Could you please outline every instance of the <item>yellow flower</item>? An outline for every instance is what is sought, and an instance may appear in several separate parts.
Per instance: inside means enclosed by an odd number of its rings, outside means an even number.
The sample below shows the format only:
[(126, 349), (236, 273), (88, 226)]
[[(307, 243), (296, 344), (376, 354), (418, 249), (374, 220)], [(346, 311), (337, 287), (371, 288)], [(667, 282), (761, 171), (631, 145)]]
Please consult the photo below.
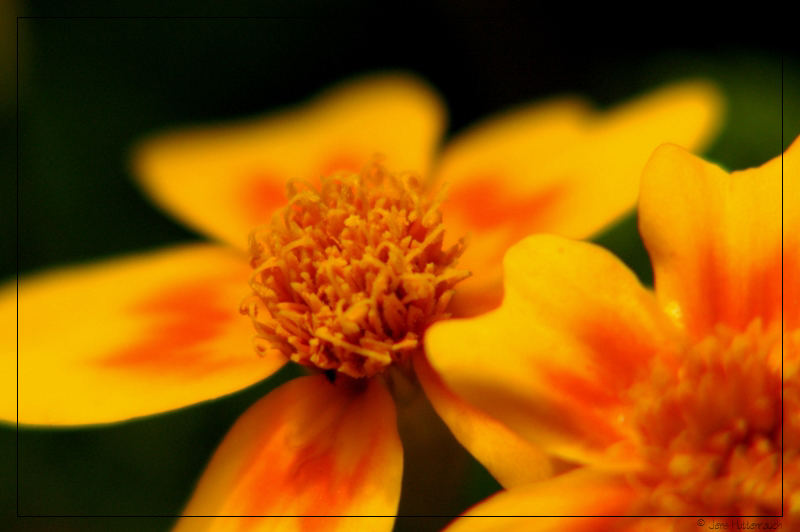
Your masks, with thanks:
[[(19, 303), (19, 423), (35, 425), (79, 425), (115, 422), (174, 409), (233, 392), (269, 376), (291, 358), (315, 373), (285, 384), (252, 406), (235, 424), (213, 458), (187, 508), (186, 515), (395, 515), (402, 477), (402, 451), (391, 394), (405, 378), (416, 388), (415, 367), (421, 367), (433, 392), (444, 395), (422, 353), (421, 335), (431, 322), (453, 313), (463, 316), (497, 304), (501, 294), (499, 256), (523, 234), (542, 229), (580, 238), (594, 233), (624, 213), (634, 203), (640, 170), (653, 148), (665, 139), (696, 148), (704, 144), (717, 122), (720, 101), (714, 88), (698, 82), (669, 87), (600, 116), (575, 99), (521, 108), (460, 135), (437, 156), (437, 144), (444, 127), (444, 111), (435, 94), (421, 82), (398, 74), (365, 78), (330, 90), (305, 106), (236, 125), (171, 134), (144, 144), (134, 161), (144, 189), (170, 213), (221, 243), (194, 244), (31, 276), (21, 281)], [(493, 438), (507, 440), (507, 429), (481, 412), (471, 411), (454, 430), (462, 442), (480, 434), (485, 447), (474, 452), (492, 462)], [(15, 420), (13, 349), (6, 352), (1, 419)], [(7, 345), (13, 345), (14, 286), (6, 286), (0, 297)], [(519, 439), (514, 452), (530, 463), (542, 463), (540, 451)], [(448, 201), (433, 193), (434, 181), (450, 185)], [(180, 526), (214, 526), (214, 520), (187, 519)], [(465, 250), (457, 237), (467, 234), (472, 244)], [(390, 529), (392, 517), (373, 525)], [(345, 520), (328, 525), (346, 527)]]
[[(467, 515), (524, 516), (784, 516), (783, 529), (795, 529), (800, 511), (800, 162), (800, 138), (782, 155), (757, 168), (729, 174), (673, 145), (658, 147), (643, 172), (639, 207), (640, 230), (655, 268), (655, 293), (645, 290), (619, 260), (599, 247), (554, 236), (531, 236), (509, 249), (504, 262), (506, 296), (499, 309), (479, 317), (434, 324), (425, 336), (429, 361), (453, 393), (491, 415), (521, 439), (543, 447), (564, 473), (542, 482), (504, 482), (507, 489), (473, 508)], [(503, 519), (461, 519), (452, 529), (521, 528), (528, 530), (697, 530), (697, 519)]]

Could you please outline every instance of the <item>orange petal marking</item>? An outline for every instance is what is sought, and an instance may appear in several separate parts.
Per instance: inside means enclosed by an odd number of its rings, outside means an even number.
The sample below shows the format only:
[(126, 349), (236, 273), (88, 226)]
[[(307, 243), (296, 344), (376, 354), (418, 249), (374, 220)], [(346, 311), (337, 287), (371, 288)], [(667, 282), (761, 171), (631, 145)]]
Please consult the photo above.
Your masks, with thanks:
[[(781, 266), (780, 251), (763, 265), (754, 264), (745, 275), (734, 275), (730, 270), (730, 262), (714, 254), (714, 250), (711, 246), (707, 258), (701, 265), (701, 286), (706, 287), (702, 295), (708, 300), (708, 316), (712, 319), (708, 324), (709, 328), (719, 321), (740, 330), (744, 330), (756, 315), (761, 317), (765, 323), (770, 323), (779, 317), (781, 309)], [(742, 293), (738, 293), (737, 287), (748, 287)]]
[(498, 176), (483, 175), (470, 179), (465, 179), (463, 184), (453, 188), (446, 205), (457, 212), (472, 228), (480, 230), (492, 229), (502, 226), (519, 226), (520, 231), (529, 232), (530, 225), (536, 225), (536, 220), (545, 217), (549, 208), (565, 194), (564, 184), (549, 186), (532, 194), (516, 193), (504, 186), (509, 180)]
[[(544, 407), (533, 404), (517, 403), (520, 412), (526, 412), (555, 433), (579, 439), (590, 448), (603, 448), (619, 440), (621, 435), (613, 420), (619, 403), (618, 392), (603, 390), (603, 381), (596, 381), (563, 371), (548, 369), (539, 369), (537, 379), (548, 382), (550, 389), (543, 393), (540, 400)], [(533, 441), (537, 441), (533, 430), (520, 430)], [(586, 456), (567, 456), (572, 460), (587, 460)]]
[[(640, 231), (653, 263), (656, 293), (671, 317), (684, 326), (698, 339), (713, 332), (718, 323), (743, 332), (752, 320), (759, 318), (766, 324), (779, 319), (781, 296), (781, 220), (777, 214), (781, 207), (781, 158), (776, 158), (759, 167), (730, 173), (713, 164), (704, 161), (673, 145), (663, 145), (654, 152), (642, 175), (639, 215)], [(789, 251), (791, 244), (785, 237), (793, 233), (787, 227), (783, 244)]]
[(363, 157), (345, 150), (340, 150), (331, 155), (320, 165), (320, 169), (314, 177), (323, 176), (328, 176), (340, 172), (359, 172), (366, 162)]
[(783, 319), (787, 330), (795, 330), (800, 328), (800, 248), (792, 250), (785, 250), (783, 257)]
[(571, 372), (543, 367), (538, 362), (534, 367), (536, 371), (543, 371), (545, 382), (550, 382), (557, 393), (581, 403), (590, 408), (601, 407), (606, 408), (621, 404), (620, 391), (628, 388), (638, 373), (645, 369), (656, 354), (657, 347), (646, 337), (646, 333), (606, 315), (596, 315), (583, 319), (584, 323), (575, 327), (576, 335), (582, 343), (590, 348), (586, 354), (587, 362), (591, 367), (592, 378), (588, 379)]
[(139, 314), (145, 319), (152, 319), (156, 316), (162, 317), (149, 334), (143, 334), (141, 340), (97, 361), (101, 366), (129, 371), (177, 373), (183, 374), (204, 375), (235, 366), (238, 362), (231, 358), (221, 358), (207, 342), (222, 333), (226, 325), (239, 317), (221, 304), (219, 291), (214, 288), (229, 280), (208, 278), (200, 281), (196, 280), (170, 288), (166, 292), (139, 303), (130, 309), (133, 313)]
[[(246, 248), (248, 232), (253, 229), (253, 215), (257, 224), (269, 222), (261, 216), (265, 206), (249, 198), (250, 181), (264, 170), (281, 188), (288, 180), (297, 179), (311, 181), (327, 174), (330, 169), (358, 170), (376, 154), (382, 154), (397, 171), (412, 170), (428, 176), (435, 148), (444, 124), (444, 110), (436, 94), (424, 82), (403, 74), (380, 74), (360, 78), (337, 86), (306, 103), (265, 116), (230, 124), (186, 130), (157, 136), (141, 145), (134, 156), (134, 168), (145, 190), (162, 206), (192, 227), (240, 248)], [(244, 204), (255, 203), (253, 208), (242, 207), (242, 194), (246, 195)]]
[[(0, 313), (8, 318), (2, 333), (7, 342), (5, 374), (15, 380), (15, 337), (19, 347), (19, 422), (28, 424), (71, 425), (114, 422), (182, 407), (237, 391), (270, 375), (286, 361), (283, 357), (259, 357), (252, 346), (253, 332), (248, 320), (239, 315), (239, 306), (247, 287), (248, 269), (245, 256), (226, 248), (201, 243), (131, 255), (87, 265), (58, 268), (21, 279), (18, 301), (15, 286), (8, 284), (0, 289)], [(1, 404), (0, 419), (14, 420), (18, 412), (13, 401)], [(18, 303), (19, 327), (14, 326)]]
[(231, 527), (235, 529), (344, 530), (353, 523), (344, 516), (390, 516), (384, 520), (369, 520), (359, 524), (390, 530), (399, 499), (402, 471), (402, 450), (397, 432), (394, 405), (381, 380), (372, 379), (362, 388), (353, 385), (353, 381), (338, 379), (333, 385), (323, 376), (296, 378), (272, 392), (245, 412), (229, 432), (212, 459), (184, 513), (188, 516), (259, 516), (263, 519), (226, 517), (182, 519), (177, 530), (209, 529)]
[(591, 462), (601, 450), (620, 439), (618, 412), (624, 405), (620, 397), (656, 354), (676, 341), (675, 330), (651, 293), (643, 288), (634, 274), (609, 252), (597, 246), (548, 235), (536, 235), (523, 240), (508, 251), (505, 260), (505, 299), (500, 308), (477, 318), (437, 322), (426, 331), (426, 351), (432, 365), (455, 393), (547, 451), (570, 460)]
[[(347, 474), (336, 479), (340, 466), (328, 440), (309, 440), (289, 454), (285, 452), (284, 441), (292, 438), (285, 429), (262, 439), (258, 447), (239, 469), (238, 476), (243, 479), (250, 479), (247, 494), (242, 498), (240, 511), (244, 515), (260, 515), (264, 500), (276, 500), (286, 497), (294, 499), (299, 496), (306, 504), (298, 510), (298, 515), (310, 515), (323, 514), (342, 507), (352, 499), (369, 474), (372, 465), (369, 454), (347, 466)], [(367, 449), (375, 448), (380, 441), (376, 434), (364, 444)], [(286, 472), (278, 478), (270, 474), (270, 469)], [(259, 457), (274, 457), (277, 461), (259, 459)], [(307, 524), (314, 524), (313, 518)]]
[(245, 181), (241, 188), (241, 207), (245, 216), (253, 226), (268, 222), (272, 212), (286, 204), (285, 180), (278, 175), (263, 171), (254, 173), (250, 180)]
[[(286, 185), (289, 179), (297, 176), (288, 176), (262, 169), (251, 173), (251, 177), (242, 182), (240, 195), (243, 214), (253, 226), (268, 223), (273, 212), (287, 204)], [(316, 185), (319, 181), (319, 176), (329, 176), (341, 171), (358, 172), (365, 163), (364, 157), (343, 150), (334, 153), (321, 164), (319, 170), (301, 178)]]
[(612, 389), (608, 388), (598, 379), (588, 379), (572, 373), (550, 369), (542, 369), (543, 378), (551, 383), (554, 390), (563, 397), (568, 397), (570, 401), (580, 403), (585, 406), (592, 405), (607, 407), (619, 403), (619, 397)]
[(442, 207), (444, 218), (453, 235), (468, 235), (469, 246), (458, 263), (472, 273), (472, 278), (467, 280), (454, 295), (450, 309), (455, 317), (468, 317), (478, 315), (498, 307), (502, 300), (502, 272), (500, 266), (504, 252), (519, 239), (539, 228), (547, 228), (552, 216), (557, 216), (561, 200), (568, 196), (568, 188), (562, 183), (543, 186), (534, 191), (517, 191), (508, 186), (510, 179), (486, 173), (459, 182), (448, 191), (448, 196)]

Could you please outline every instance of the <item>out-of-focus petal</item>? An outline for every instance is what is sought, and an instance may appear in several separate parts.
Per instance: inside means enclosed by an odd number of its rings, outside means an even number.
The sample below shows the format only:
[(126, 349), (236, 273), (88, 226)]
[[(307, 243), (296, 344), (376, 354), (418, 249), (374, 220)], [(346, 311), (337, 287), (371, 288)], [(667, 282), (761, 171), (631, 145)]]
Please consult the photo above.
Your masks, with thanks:
[(414, 357), (414, 368), (426, 394), (436, 411), (449, 427), (456, 439), (476, 457), (503, 486), (507, 488), (532, 482), (552, 475), (551, 461), (541, 450), (503, 424), (486, 413), (469, 404), (450, 390), (429, 364), (424, 354)]
[(696, 150), (705, 146), (716, 130), (721, 112), (721, 98), (714, 86), (701, 82), (686, 82), (661, 89), (604, 113), (589, 113), (580, 103), (563, 101), (517, 111), (475, 128), (455, 140), (445, 151), (437, 177), (450, 185), (449, 199), (444, 206), (445, 220), (453, 237), (469, 233), (470, 245), (461, 260), (461, 265), (473, 272), (473, 277), (461, 285), (454, 302), (460, 315), (473, 315), (500, 302), (500, 258), (510, 245), (530, 233), (545, 232), (576, 238), (585, 238), (597, 232), (629, 210), (636, 201), (642, 169), (652, 151), (662, 142), (674, 142)]
[(456, 238), (468, 234), (469, 244), (458, 264), (472, 272), (472, 277), (459, 285), (451, 307), (457, 317), (476, 315), (499, 305), (502, 294), (501, 258), (510, 245), (522, 237), (546, 226), (550, 207), (565, 190), (557, 175), (543, 175), (540, 171), (542, 164), (585, 138), (590, 111), (584, 101), (563, 99), (523, 107), (482, 122), (462, 133), (446, 146), (436, 171), (434, 185), (448, 187), (448, 195), (442, 209), (449, 237)]
[[(514, 488), (499, 493), (473, 507), (449, 526), (446, 532), (472, 532), (502, 530), (519, 531), (583, 531), (608, 530), (603, 525), (611, 525), (605, 517), (575, 517), (580, 516), (607, 516), (624, 515), (629, 512), (635, 493), (622, 476), (602, 473), (582, 468), (548, 480)], [(570, 516), (566, 517), (536, 517), (532, 516)], [(618, 526), (621, 520), (614, 520), (613, 524)]]
[[(641, 232), (654, 266), (656, 292), (666, 310), (696, 336), (702, 337), (720, 323), (742, 330), (756, 317), (768, 323), (779, 318), (781, 307), (781, 157), (776, 158), (760, 167), (730, 174), (674, 145), (664, 145), (654, 153), (643, 174), (639, 221)], [(787, 249), (782, 261), (790, 272), (798, 269), (797, 234), (790, 226), (785, 229)], [(797, 281), (791, 272), (787, 278), (790, 291), (797, 293)], [(797, 317), (797, 303), (788, 303), (788, 314)], [(789, 151), (800, 151), (800, 143), (796, 142)], [(794, 153), (787, 153), (787, 159), (795, 157)], [(793, 178), (787, 175), (785, 182)]]
[[(297, 378), (280, 387), (251, 407), (236, 423), (218, 448), (184, 512), (185, 516), (274, 516), (257, 519), (228, 517), (182, 518), (176, 530), (348, 530), (355, 524), (370, 530), (391, 530), (399, 500), (402, 471), (402, 449), (397, 431), (394, 404), (380, 379), (372, 379), (363, 390), (330, 384), (323, 376)], [(386, 518), (347, 519), (335, 516), (382, 516)]]
[(253, 329), (248, 319), (239, 314), (239, 303), (248, 290), (248, 270), (245, 258), (235, 251), (211, 245), (189, 245), (81, 266), (62, 268), (21, 279), (18, 302), (13, 285), (4, 287), (0, 296), (0, 311), (4, 326), (3, 402), (0, 420), (16, 420), (15, 317), (18, 303), (19, 422), (24, 424), (71, 425), (113, 422), (174, 409), (237, 391), (272, 374), (284, 360), (258, 357), (252, 345)]
[(559, 206), (560, 215), (552, 216), (559, 223), (539, 229), (574, 238), (584, 238), (590, 236), (617, 219), (633, 207), (638, 197), (641, 173), (654, 149), (665, 142), (675, 143), (693, 151), (701, 150), (706, 147), (718, 129), (722, 113), (722, 98), (714, 86), (704, 82), (685, 82), (660, 89), (598, 116), (590, 126), (587, 139), (552, 161), (542, 172), (559, 174), (567, 181), (571, 182), (573, 194), (565, 195)]
[(597, 246), (553, 236), (540, 235), (527, 238), (510, 249), (504, 262), (506, 292), (502, 307), (478, 318), (440, 322), (433, 325), (426, 334), (426, 349), (432, 366), (452, 391), (531, 441), (565, 458), (591, 462), (601, 450), (621, 438), (617, 421), (624, 398), (622, 394), (653, 358), (673, 341), (674, 330), (650, 293), (642, 288), (635, 276), (613, 255)]
[(239, 247), (246, 246), (248, 233), (256, 226), (269, 221), (271, 213), (286, 203), (286, 182), (291, 179), (313, 180), (343, 170), (358, 170), (377, 154), (385, 156), (386, 165), (394, 171), (428, 172), (444, 123), (444, 110), (437, 97), (427, 85), (411, 76), (387, 74), (363, 78), (331, 89), (305, 105), (259, 119), (221, 127), (192, 130), (156, 137), (143, 145), (135, 156), (135, 168), (146, 191), (163, 207), (196, 229)]

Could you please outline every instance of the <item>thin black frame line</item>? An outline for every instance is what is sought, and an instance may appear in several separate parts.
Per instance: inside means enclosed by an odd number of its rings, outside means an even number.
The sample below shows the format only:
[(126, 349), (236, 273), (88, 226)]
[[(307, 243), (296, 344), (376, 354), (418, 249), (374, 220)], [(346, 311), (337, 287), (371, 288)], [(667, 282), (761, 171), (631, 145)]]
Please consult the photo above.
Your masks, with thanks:
[(20, 456), (19, 433), (19, 274), (20, 252), (20, 187), (19, 183), (20, 163), (20, 137), (19, 133), (20, 127), (19, 94), (19, 71), (20, 67), (19, 48), (20, 21), (19, 16), (16, 21), (16, 192), (16, 291), (16, 340), (15, 344), (16, 358), (16, 426), (15, 434), (16, 442), (16, 516), (20, 517)]
[[(310, 15), (283, 15), (239, 16), (124, 16), (18, 16), (17, 19), (46, 20), (324, 20), (340, 18), (351, 18), (346, 15), (338, 15), (334, 13), (316, 16)], [(476, 16), (456, 16), (457, 19), (498, 19), (502, 20), (502, 17), (482, 16), (474, 15)], [(406, 18), (412, 19), (413, 15), (406, 15)], [(402, 14), (398, 17), (403, 18)]]
[[(783, 193), (784, 171), (784, 89), (784, 54), (781, 50), (780, 59), (781, 72), (780, 85), (780, 102), (781, 116), (780, 120), (781, 126), (780, 136), (781, 140), (780, 150), (781, 164), (781, 266), (781, 323), (783, 323), (784, 301), (784, 267), (783, 263), (784, 249), (784, 228), (783, 224), (784, 216), (784, 200)], [(785, 452), (784, 441), (784, 351), (784, 334), (783, 327), (781, 327), (781, 439), (781, 518), (783, 515), (785, 505), (784, 496), (784, 456)]]
[(784, 515), (735, 515), (731, 516), (725, 515), (721, 516), (717, 515), (452, 515), (448, 514), (444, 515), (433, 514), (397, 515), (302, 515), (295, 514), (285, 515), (272, 514), (268, 515), (171, 515), (167, 514), (149, 515), (132, 514), (128, 515), (104, 514), (106, 515), (90, 514), (88, 515), (19, 515), (20, 518), (156, 518), (172, 519), (177, 518), (295, 518), (299, 517), (324, 518), (378, 518), (382, 519), (391, 518), (397, 519), (416, 518), (489, 518), (507, 517), (530, 518), (633, 518), (669, 518), (673, 519), (686, 518), (700, 518), (704, 519), (713, 518), (764, 519), (780, 519)]
[[(47, 515), (20, 515), (20, 498), (19, 479), (20, 473), (19, 446), (19, 264), (21, 243), (20, 238), (20, 146), (19, 131), (20, 127), (19, 94), (19, 50), (20, 20), (100, 20), (123, 19), (146, 20), (218, 20), (253, 20), (265, 19), (269, 20), (329, 18), (325, 17), (280, 16), (107, 16), (37, 16), (17, 16), (16, 21), (16, 142), (16, 201), (17, 205), (16, 216), (17, 255), (16, 260), (16, 364), (16, 514), (17, 518), (187, 518), (198, 517), (202, 518), (221, 517), (229, 518), (254, 517), (270, 518), (306, 517), (413, 518), (438, 517), (442, 518), (473, 517), (508, 517), (531, 518), (553, 517), (558, 518), (648, 518), (656, 517), (679, 518), (782, 518), (784, 497), (783, 474), (784, 459), (783, 444), (783, 429), (781, 443), (782, 447), (781, 460), (781, 514), (773, 516), (769, 515), (748, 516), (736, 515), (688, 515), (674, 516), (634, 515), (551, 515), (543, 516), (521, 515), (472, 516), (454, 515), (417, 515), (409, 516), (397, 515), (387, 516), (301, 515), (285, 515), (215, 516), (205, 515), (189, 516), (162, 514), (156, 515), (137, 514), (129, 515)], [(780, 65), (781, 147), (781, 256), (783, 256), (783, 190), (784, 92), (784, 56), (781, 50)], [(781, 316), (783, 312), (783, 261), (781, 261)], [(783, 386), (781, 386), (781, 423), (783, 428)], [(783, 381), (783, 351), (782, 349), (781, 366), (781, 376)], [(780, 337), (783, 341), (783, 329)]]
[(16, 17), (20, 19), (45, 20), (220, 20), (293, 20), (319, 20), (331, 18), (328, 16), (310, 16), (289, 15), (285, 16), (254, 16), (250, 17), (246, 16), (24, 16)]

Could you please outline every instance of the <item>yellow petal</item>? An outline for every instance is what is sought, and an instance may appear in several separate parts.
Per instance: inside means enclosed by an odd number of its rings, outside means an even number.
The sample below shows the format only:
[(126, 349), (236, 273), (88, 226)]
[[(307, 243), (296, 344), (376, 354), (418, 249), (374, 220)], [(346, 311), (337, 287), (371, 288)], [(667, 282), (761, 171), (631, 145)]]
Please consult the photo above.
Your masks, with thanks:
[(560, 174), (572, 193), (564, 196), (553, 216), (554, 224), (540, 229), (575, 238), (583, 238), (593, 235), (631, 209), (638, 198), (641, 173), (653, 150), (664, 142), (671, 142), (693, 151), (699, 151), (706, 147), (717, 131), (722, 113), (722, 99), (715, 86), (702, 82), (687, 82), (666, 87), (600, 115), (589, 126), (587, 139), (561, 155), (541, 171), (546, 174)]
[[(499, 493), (473, 507), (448, 527), (446, 532), (472, 532), (501, 530), (518, 531), (563, 531), (616, 530), (625, 520), (601, 517), (574, 517), (579, 516), (611, 516), (628, 514), (636, 493), (620, 476), (610, 475), (581, 468), (548, 480), (514, 488)], [(545, 517), (541, 516), (565, 516), (561, 517)]]
[(670, 141), (695, 149), (703, 148), (716, 129), (720, 113), (720, 97), (715, 88), (703, 82), (689, 82), (666, 87), (605, 113), (590, 113), (580, 103), (564, 101), (519, 110), (475, 128), (454, 141), (445, 152), (437, 177), (450, 185), (450, 195), (442, 210), (451, 235), (470, 234), (470, 245), (460, 261), (461, 266), (473, 271), (473, 277), (461, 285), (455, 301), (461, 315), (468, 313), (468, 305), (459, 303), (459, 298), (473, 298), (475, 292), (493, 292), (495, 307), (500, 299), (500, 258), (510, 245), (530, 233), (545, 232), (576, 238), (585, 238), (597, 232), (629, 210), (636, 201), (641, 171), (653, 149), (663, 142)]
[[(742, 329), (758, 316), (768, 323), (779, 318), (781, 306), (781, 163), (780, 156), (759, 168), (729, 174), (676, 146), (664, 145), (654, 153), (643, 174), (639, 222), (642, 235), (653, 262), (657, 295), (666, 309), (695, 335), (704, 336), (718, 323)], [(796, 237), (792, 237), (794, 244), (784, 259), (793, 256), (796, 269)], [(793, 234), (791, 226), (785, 229), (787, 235)]]
[[(374, 379), (363, 389), (356, 390), (329, 383), (323, 376), (298, 378), (282, 386), (254, 405), (236, 422), (214, 455), (184, 512), (185, 516), (277, 516), (259, 519), (213, 518), (185, 518), (180, 520), (177, 530), (348, 530), (357, 523), (371, 530), (391, 530), (399, 500), (402, 471), (402, 450), (396, 427), (394, 403), (381, 381)], [(330, 516), (382, 516), (386, 518), (344, 519)]]
[(425, 346), (432, 366), (455, 393), (529, 440), (565, 458), (584, 461), (594, 460), (597, 452), (621, 438), (616, 422), (624, 391), (652, 357), (672, 341), (674, 331), (653, 297), (618, 259), (600, 247), (552, 236), (539, 235), (527, 238), (510, 249), (504, 261), (506, 295), (501, 308), (476, 318), (435, 323), (427, 332)]
[[(19, 368), (19, 422), (28, 424), (67, 425), (113, 422), (174, 409), (237, 391), (272, 374), (284, 360), (258, 357), (252, 345), (253, 330), (247, 318), (239, 314), (239, 303), (247, 291), (248, 269), (245, 258), (236, 251), (209, 245), (189, 245), (76, 267), (61, 268), (20, 280), (18, 354)], [(17, 300), (14, 286), (5, 286), (0, 294), (0, 311), (4, 325), (3, 399), (0, 420), (16, 420), (15, 319)]]
[(476, 457), (503, 486), (507, 488), (536, 481), (551, 475), (553, 470), (550, 460), (541, 450), (499, 421), (470, 404), (450, 390), (431, 367), (424, 354), (420, 354), (414, 358), (414, 367), (418, 378), (428, 398), (439, 415), (446, 423), (458, 441)]
[(135, 168), (145, 189), (159, 204), (196, 229), (239, 247), (246, 247), (248, 233), (256, 226), (268, 222), (272, 212), (286, 203), (285, 185), (288, 179), (316, 180), (323, 174), (330, 174), (340, 170), (358, 170), (376, 154), (385, 155), (387, 166), (396, 171), (413, 171), (426, 175), (443, 126), (444, 112), (435, 94), (422, 82), (408, 76), (387, 74), (363, 78), (331, 89), (305, 105), (262, 118), (224, 126), (186, 131), (154, 138), (142, 146), (135, 158)]

